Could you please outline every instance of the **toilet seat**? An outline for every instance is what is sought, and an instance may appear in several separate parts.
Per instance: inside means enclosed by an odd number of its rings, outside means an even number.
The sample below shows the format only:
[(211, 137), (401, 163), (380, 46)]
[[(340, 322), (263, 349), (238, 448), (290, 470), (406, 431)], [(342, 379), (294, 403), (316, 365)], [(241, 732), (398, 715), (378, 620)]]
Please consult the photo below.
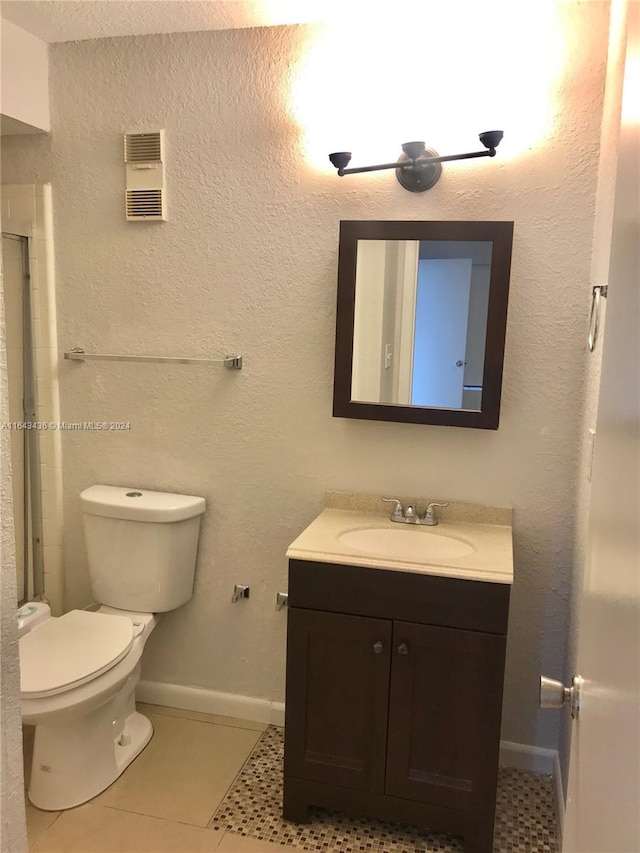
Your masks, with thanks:
[(113, 667), (126, 656), (132, 646), (136, 632), (132, 620), (128, 617), (89, 611), (73, 610), (58, 618), (51, 618), (19, 640), (20, 654), (21, 693), (24, 698), (37, 698), (55, 695), (92, 680)]

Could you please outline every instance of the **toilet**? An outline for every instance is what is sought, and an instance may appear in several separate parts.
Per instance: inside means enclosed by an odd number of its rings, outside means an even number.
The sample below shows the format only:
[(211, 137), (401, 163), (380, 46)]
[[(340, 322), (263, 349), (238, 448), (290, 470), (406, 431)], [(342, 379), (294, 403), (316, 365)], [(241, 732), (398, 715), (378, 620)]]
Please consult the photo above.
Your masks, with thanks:
[(26, 616), (20, 639), (21, 701), (23, 722), (35, 726), (32, 768), (28, 797), (33, 804), (43, 810), (63, 810), (86, 802), (110, 785), (149, 742), (154, 732), (150, 721), (135, 709), (135, 688), (140, 676), (140, 660), (147, 640), (162, 612), (173, 610), (188, 602), (192, 595), (201, 515), (206, 511), (204, 498), (96, 484), (80, 494), (92, 592), (100, 606), (98, 610), (73, 610), (59, 617), (51, 617), (46, 605), (27, 604), (21, 611)]

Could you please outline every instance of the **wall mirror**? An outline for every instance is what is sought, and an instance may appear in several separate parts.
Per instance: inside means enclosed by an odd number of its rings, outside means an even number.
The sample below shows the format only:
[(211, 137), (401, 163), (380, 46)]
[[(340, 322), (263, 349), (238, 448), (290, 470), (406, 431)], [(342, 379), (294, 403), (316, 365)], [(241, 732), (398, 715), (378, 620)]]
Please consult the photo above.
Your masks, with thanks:
[(509, 287), (513, 222), (467, 221), (341, 221), (340, 230), (333, 416), (365, 419), (494, 429), (498, 428)]

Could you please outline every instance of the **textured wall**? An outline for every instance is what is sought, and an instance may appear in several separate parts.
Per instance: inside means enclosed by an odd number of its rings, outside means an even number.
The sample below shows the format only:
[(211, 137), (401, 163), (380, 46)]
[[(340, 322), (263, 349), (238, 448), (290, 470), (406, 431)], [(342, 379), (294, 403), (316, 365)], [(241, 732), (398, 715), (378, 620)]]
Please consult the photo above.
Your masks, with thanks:
[[(54, 197), (59, 339), (62, 348), (80, 344), (97, 351), (209, 356), (237, 350), (246, 356), (242, 373), (211, 368), (61, 363), (62, 418), (68, 421), (131, 420), (130, 433), (75, 432), (64, 434), (66, 605), (84, 605), (90, 598), (77, 494), (92, 482), (118, 483), (198, 494), (207, 498), (194, 599), (163, 621), (149, 642), (144, 678), (279, 700), (283, 699), (285, 615), (274, 611), (275, 593), (286, 588), (286, 546), (321, 508), (325, 489), (407, 494), (514, 507), (516, 581), (512, 598), (503, 738), (556, 748), (559, 716), (537, 711), (537, 676), (562, 674), (572, 547), (574, 495), (607, 24), (601, 3), (562, 6), (564, 65), (554, 93), (558, 105), (547, 138), (516, 158), (447, 166), (441, 182), (425, 195), (406, 193), (390, 174), (346, 179), (312, 170), (298, 151), (303, 133), (287, 107), (290, 87), (315, 31), (309, 26), (56, 44), (51, 51), (52, 138), (3, 141), (3, 179), (11, 182), (52, 181)], [(515, 231), (501, 423), (498, 432), (332, 419), (331, 410), (338, 224), (340, 219), (514, 219)], [(170, 221), (164, 224), (127, 224), (123, 217), (121, 132), (156, 127), (166, 128)], [(234, 582), (250, 583), (253, 597), (240, 605), (229, 604)], [(446, 87), (449, 70), (445, 63), (435, 86)], [(464, 55), (452, 50), (449, 62), (459, 68)]]
[[(27, 850), (22, 757), (22, 734), (19, 698), (20, 682), (17, 631), (17, 601), (14, 534), (12, 504), (10, 433), (0, 429), (0, 645), (2, 660), (0, 671), (0, 744), (1, 754), (0, 797), (0, 852), (5, 853), (20, 853)], [(0, 271), (0, 423), (8, 421), (8, 394), (6, 364), (6, 345), (2, 275)]]

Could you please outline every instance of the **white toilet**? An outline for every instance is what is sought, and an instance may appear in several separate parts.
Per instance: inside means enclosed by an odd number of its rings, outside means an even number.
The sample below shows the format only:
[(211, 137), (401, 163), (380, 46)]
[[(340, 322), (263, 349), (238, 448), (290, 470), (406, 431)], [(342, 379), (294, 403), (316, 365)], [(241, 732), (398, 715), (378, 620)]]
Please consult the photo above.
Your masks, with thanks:
[(89, 487), (80, 495), (92, 590), (101, 607), (96, 611), (74, 610), (62, 616), (46, 618), (20, 638), (22, 722), (36, 726), (29, 798), (41, 810), (62, 810), (86, 802), (110, 785), (149, 742), (153, 733), (151, 722), (135, 710), (134, 690), (140, 675), (140, 659), (147, 639), (157, 622), (156, 614), (178, 608), (192, 597), (200, 519), (206, 507), (204, 498), (102, 485)]

